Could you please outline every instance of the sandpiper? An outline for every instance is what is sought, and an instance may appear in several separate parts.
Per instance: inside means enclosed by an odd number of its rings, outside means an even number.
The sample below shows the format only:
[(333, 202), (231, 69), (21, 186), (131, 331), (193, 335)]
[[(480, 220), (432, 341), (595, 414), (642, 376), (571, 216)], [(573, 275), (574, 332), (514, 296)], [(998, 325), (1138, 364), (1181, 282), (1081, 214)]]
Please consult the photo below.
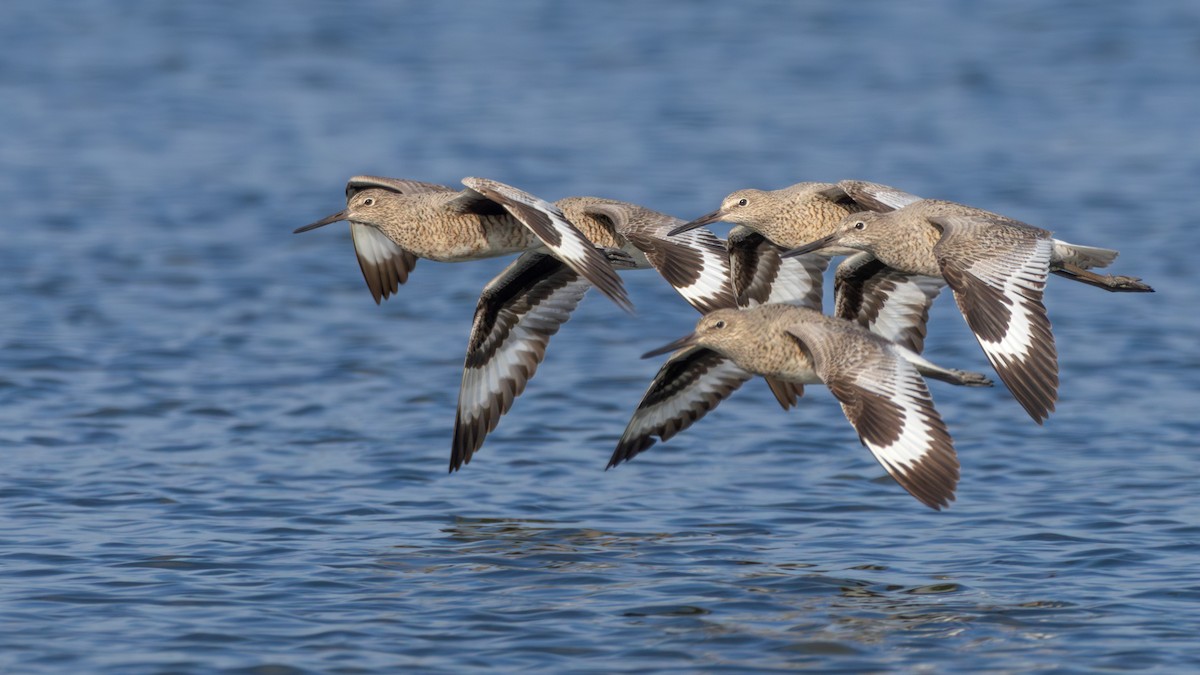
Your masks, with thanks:
[[(859, 253), (838, 266), (835, 281), (835, 316), (856, 322), (862, 326), (918, 353), (922, 351), (929, 306), (945, 284), (939, 280), (895, 273), (866, 253)], [(730, 254), (731, 280), (740, 307), (754, 307), (762, 304), (785, 303), (822, 310), (822, 280), (829, 258), (818, 254), (782, 258), (783, 249), (744, 224), (731, 228), (727, 244)], [(767, 376), (764, 380), (783, 409), (793, 407), (802, 394), (798, 385)]]
[(835, 271), (835, 316), (848, 319), (918, 352), (922, 351), (928, 308), (945, 283), (940, 278), (907, 274), (878, 263), (868, 254), (846, 247), (828, 247), (803, 256), (780, 258), (783, 252), (829, 234), (849, 214), (868, 209), (891, 210), (918, 198), (890, 187), (862, 181), (844, 181), (840, 183), (803, 182), (778, 190), (740, 189), (723, 198), (720, 208), (672, 230), (670, 235), (719, 221), (736, 224), (727, 237), (734, 288), (741, 306), (785, 301), (821, 309), (822, 278), (831, 257), (850, 255)]
[[(450, 471), (456, 470), (469, 461), (523, 390), (544, 357), (548, 341), (577, 306), (590, 284), (572, 269), (544, 253), (525, 253), (486, 286), (479, 300), (466, 354), (451, 452)], [(724, 243), (706, 229), (695, 229), (683, 237), (667, 238), (666, 233), (684, 221), (634, 204), (594, 197), (570, 197), (554, 203), (589, 240), (607, 251), (615, 266), (625, 268), (655, 268), (691, 305), (703, 313), (735, 305)]]
[(820, 302), (822, 294), (822, 277), (831, 256), (856, 253), (847, 249), (822, 251), (807, 258), (799, 269), (788, 270), (777, 254), (826, 234), (848, 214), (860, 210), (860, 206), (832, 183), (803, 182), (778, 190), (741, 189), (723, 198), (720, 208), (671, 230), (668, 235), (673, 236), (719, 221), (736, 225), (727, 237), (734, 284), (740, 306), (777, 301), (780, 297), (770, 298), (767, 288), (787, 289), (790, 282), (796, 286), (795, 291), (805, 291), (805, 295), (791, 297), (810, 306)]
[[(740, 189), (723, 198), (719, 208), (672, 230), (670, 234), (675, 235), (692, 228), (720, 221), (748, 227), (761, 234), (777, 245), (789, 248), (811, 241), (826, 234), (849, 213), (863, 210), (863, 206), (857, 203), (834, 183), (803, 182), (776, 190)], [(842, 250), (840, 254), (849, 254), (855, 251)], [(838, 253), (829, 251), (828, 257)]]
[(710, 411), (756, 373), (801, 385), (822, 383), (829, 387), (861, 440), (894, 479), (921, 502), (935, 509), (945, 508), (954, 497), (959, 471), (953, 444), (921, 375), (964, 386), (988, 386), (992, 383), (982, 374), (941, 368), (908, 349), (887, 340), (850, 321), (826, 316), (814, 309), (784, 304), (770, 304), (746, 309), (718, 310), (701, 318), (694, 333), (645, 355), (675, 352), (660, 369), (635, 412), (608, 464), (610, 468), (652, 446), (656, 437), (667, 440)]
[[(943, 278), (953, 290), (957, 304), (992, 365), (1017, 400), (1034, 420), (1041, 424), (1054, 409), (1058, 384), (1058, 367), (1055, 343), (1042, 297), (1049, 272), (1116, 292), (1153, 292), (1152, 288), (1134, 277), (1097, 275), (1088, 269), (1108, 266), (1119, 253), (1114, 250), (1077, 245), (1054, 239), (1049, 231), (991, 212), (951, 202), (913, 197), (905, 200), (893, 199), (901, 191), (890, 189), (887, 195), (894, 210), (861, 212), (847, 216), (833, 231), (785, 255), (802, 255), (837, 245), (862, 250), (898, 272)], [(842, 188), (869, 201), (878, 196), (878, 186), (848, 181)]]
[(535, 250), (546, 250), (591, 283), (623, 309), (633, 309), (623, 285), (604, 253), (596, 248), (554, 205), (500, 182), (481, 178), (463, 178), (464, 189), (459, 191), (437, 184), (370, 176), (354, 176), (346, 186), (347, 205), (344, 210), (295, 230), (297, 234), (340, 221), (349, 221), (358, 259), (367, 283), (377, 303), (398, 289), (405, 281), (419, 257), (441, 262), (461, 262)]

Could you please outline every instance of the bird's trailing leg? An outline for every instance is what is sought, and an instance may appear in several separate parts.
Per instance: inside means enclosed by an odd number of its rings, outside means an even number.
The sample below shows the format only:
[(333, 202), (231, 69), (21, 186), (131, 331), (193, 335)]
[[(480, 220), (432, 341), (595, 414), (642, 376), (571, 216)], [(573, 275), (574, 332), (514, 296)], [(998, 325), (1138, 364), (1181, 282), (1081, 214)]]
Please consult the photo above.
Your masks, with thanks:
[(1140, 278), (1120, 275), (1103, 275), (1094, 273), (1069, 263), (1059, 263), (1051, 270), (1054, 274), (1113, 292), (1154, 292), (1153, 288), (1142, 282)]

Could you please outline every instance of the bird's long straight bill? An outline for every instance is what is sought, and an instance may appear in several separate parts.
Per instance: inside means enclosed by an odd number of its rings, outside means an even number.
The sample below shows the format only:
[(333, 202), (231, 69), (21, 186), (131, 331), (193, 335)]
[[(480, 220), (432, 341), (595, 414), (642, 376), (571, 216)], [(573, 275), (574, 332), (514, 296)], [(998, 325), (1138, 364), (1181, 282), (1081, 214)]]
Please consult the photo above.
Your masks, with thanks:
[(336, 222), (346, 220), (348, 215), (346, 211), (342, 211), (331, 215), (316, 222), (301, 227), (294, 230), (293, 233), (300, 233), (308, 231)]
[(692, 333), (670, 343), (653, 350), (644, 353), (641, 358), (645, 359), (679, 350), (692, 345), (696, 338), (696, 334)]
[(722, 216), (721, 211), (714, 211), (677, 227), (668, 232), (668, 236), (674, 236), (693, 229), (715, 222), (719, 221)]
[(814, 252), (836, 243), (837, 239), (837, 235), (830, 235), (805, 245), (792, 249), (782, 254), (782, 258), (789, 258)]

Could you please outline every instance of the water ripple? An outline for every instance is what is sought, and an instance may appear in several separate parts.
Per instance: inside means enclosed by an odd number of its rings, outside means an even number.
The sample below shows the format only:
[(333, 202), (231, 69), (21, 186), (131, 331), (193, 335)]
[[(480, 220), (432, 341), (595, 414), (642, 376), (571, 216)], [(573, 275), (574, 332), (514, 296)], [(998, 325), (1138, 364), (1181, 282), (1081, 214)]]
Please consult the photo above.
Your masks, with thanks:
[[(1200, 16), (1189, 2), (1071, 8), (1038, 3), (863, 3), (852, 16), (840, 3), (554, 3), (460, 4), (316, 3), (146, 3), (127, 13), (89, 2), (52, 15), (30, 0), (13, 0), (0, 27), (5, 216), (0, 337), (0, 510), (0, 671), (41, 673), (679, 672), (1191, 671), (1199, 660), (1200, 504), (1196, 499), (1200, 351), (1190, 203), (1200, 166), (1179, 139), (1197, 138), (1195, 52)], [(686, 331), (696, 317), (652, 272), (626, 275), (636, 317), (589, 296), (552, 343), (540, 372), (467, 469), (445, 473), (463, 354), (477, 293), (508, 261), (447, 265), (422, 261), (399, 294), (377, 307), (363, 288), (345, 228), (292, 237), (290, 230), (340, 207), (342, 180), (362, 172), (453, 182), (465, 175), (494, 176), (548, 197), (593, 193), (636, 201), (691, 218), (732, 188), (860, 176), (998, 209), (1076, 240), (1122, 249), (1118, 266), (1155, 284), (1155, 296), (1114, 295), (1053, 279), (1046, 300), (1060, 349), (1061, 401), (1044, 428), (1029, 422), (1003, 389), (965, 392), (936, 382), (930, 387), (955, 438), (963, 470), (956, 503), (940, 514), (921, 508), (884, 474), (819, 386), (794, 411), (780, 411), (760, 382), (750, 383), (693, 429), (610, 472), (603, 465), (658, 363), (637, 355)], [(954, 367), (983, 368), (986, 362), (946, 296), (932, 310), (928, 355)]]

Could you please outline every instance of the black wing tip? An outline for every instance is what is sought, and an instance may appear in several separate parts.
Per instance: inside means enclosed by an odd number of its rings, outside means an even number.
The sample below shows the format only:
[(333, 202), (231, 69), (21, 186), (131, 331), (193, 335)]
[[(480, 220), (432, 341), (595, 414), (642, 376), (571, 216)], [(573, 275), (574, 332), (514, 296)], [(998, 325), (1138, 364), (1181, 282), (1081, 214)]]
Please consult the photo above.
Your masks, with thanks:
[(1006, 370), (997, 369), (1000, 379), (1008, 389), (1010, 394), (1035, 422), (1040, 425), (1044, 424), (1056, 407), (1058, 383), (1057, 369), (1053, 372), (1054, 377), (1048, 382), (1030, 381)]
[(947, 495), (928, 495), (923, 497), (914, 495), (921, 503), (935, 511), (941, 511), (949, 508), (951, 502), (955, 501), (955, 495), (951, 493)]
[(474, 452), (478, 450), (477, 446), (474, 451), (464, 448), (453, 448), (449, 466), (449, 473), (453, 473), (462, 469), (471, 462)]
[(803, 385), (798, 385), (787, 381), (779, 380), (772, 378), (764, 378), (765, 381), (776, 400), (783, 410), (787, 411), (799, 404), (799, 400), (803, 395)]
[(621, 309), (631, 315), (636, 315), (636, 311), (622, 280), (605, 256), (600, 253), (602, 263), (594, 266), (590, 264), (576, 271)]
[(897, 475), (897, 482), (912, 496), (926, 506), (936, 511), (949, 508), (951, 502), (955, 501), (957, 485), (960, 477), (956, 467), (947, 474), (936, 472), (924, 478), (919, 482), (915, 480), (913, 476), (905, 475), (901, 481)]
[[(1015, 370), (987, 355), (1000, 379), (1004, 383), (1010, 394), (1037, 424), (1042, 425), (1055, 408), (1059, 383), (1056, 352), (1046, 354), (1034, 355), (1042, 360), (1040, 372), (1033, 371), (1032, 375), (1027, 371)], [(1050, 348), (1054, 346), (1051, 341)]]
[(605, 468), (606, 471), (631, 460), (639, 454), (654, 445), (657, 440), (651, 436), (646, 436), (629, 442), (622, 441), (618, 445)]
[(607, 297), (622, 310), (630, 316), (636, 316), (637, 314), (635, 307), (622, 286), (619, 293), (613, 293), (602, 289), (603, 294)]
[(1053, 408), (1046, 410), (1035, 410), (1023, 405), (1024, 408), (1034, 422), (1040, 426), (1044, 426), (1045, 422), (1048, 418), (1051, 412), (1053, 412)]
[[(894, 481), (912, 497), (922, 504), (936, 511), (947, 509), (956, 498), (956, 491), (960, 476), (957, 466), (951, 467), (948, 475), (937, 470), (927, 474), (907, 472), (884, 462), (884, 468)], [(864, 438), (860, 435), (859, 439), (864, 447), (870, 447)]]
[(473, 456), (482, 446), (485, 434), (480, 434), (478, 429), (474, 425), (463, 424), (461, 418), (456, 421), (452, 443), (449, 467), (449, 473), (453, 473), (461, 469), (470, 462)]
[(630, 452), (630, 448), (623, 444), (622, 444), (617, 447), (605, 468), (606, 471), (630, 460), (636, 453)]
[(1026, 378), (1017, 373), (1013, 373), (1006, 369), (995, 369), (1013, 397), (1037, 424), (1042, 425), (1055, 410), (1059, 382), (1057, 375), (1056, 359), (1051, 373), (1052, 377), (1047, 381)]
[(457, 437), (456, 441), (452, 449), (449, 465), (448, 473), (453, 473), (462, 469), (465, 465), (469, 464), (473, 453), (466, 447), (458, 443)]
[(405, 268), (404, 263), (396, 260), (388, 261), (385, 266), (379, 267), (366, 263), (360, 256), (359, 260), (360, 270), (364, 280), (377, 306), (392, 295), (398, 294), (400, 287), (405, 284), (415, 261), (409, 263), (409, 267)]
[(1050, 415), (1055, 409), (1055, 401), (1052, 399), (1044, 403), (1036, 401), (1029, 402), (1018, 399), (1018, 401), (1034, 421), (1039, 425), (1043, 425)]

